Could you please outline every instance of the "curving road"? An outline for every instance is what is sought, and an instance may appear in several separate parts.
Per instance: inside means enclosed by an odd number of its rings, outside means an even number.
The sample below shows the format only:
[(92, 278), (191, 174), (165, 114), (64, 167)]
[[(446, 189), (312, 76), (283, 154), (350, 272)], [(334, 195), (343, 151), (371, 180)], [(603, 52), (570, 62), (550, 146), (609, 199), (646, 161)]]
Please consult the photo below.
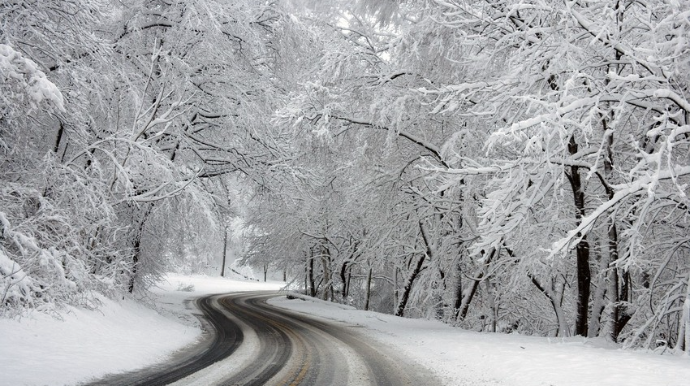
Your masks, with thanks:
[(336, 322), (330, 323), (301, 314), (268, 305), (266, 299), (280, 295), (275, 293), (256, 292), (209, 296), (197, 300), (197, 306), (204, 314), (208, 329), (214, 332), (210, 338), (181, 353), (169, 363), (136, 372), (107, 378), (94, 383), (100, 385), (265, 385), (397, 385), (437, 385), (441, 383), (428, 371), (358, 333), (355, 326), (349, 326)]

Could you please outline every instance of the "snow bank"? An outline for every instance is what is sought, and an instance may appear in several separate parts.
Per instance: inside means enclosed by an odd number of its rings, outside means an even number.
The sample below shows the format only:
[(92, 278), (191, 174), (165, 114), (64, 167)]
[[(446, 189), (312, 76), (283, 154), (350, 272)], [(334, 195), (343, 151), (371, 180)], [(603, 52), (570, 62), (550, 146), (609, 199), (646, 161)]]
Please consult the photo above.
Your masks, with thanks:
[(436, 321), (397, 318), (390, 315), (356, 310), (351, 307), (310, 299), (304, 300), (291, 300), (282, 297), (269, 300), (273, 305), (362, 327), (357, 330), (389, 346), (433, 370), (450, 385), (571, 386), (589, 385), (606, 386), (660, 386), (664, 385), (673, 386), (687, 385), (690, 378), (690, 358), (622, 350), (615, 345), (603, 341), (579, 338), (557, 339), (513, 335), (477, 333), (454, 328)]
[(35, 311), (20, 320), (0, 320), (0, 366), (3, 370), (0, 385), (51, 385), (72, 384), (109, 373), (126, 371), (164, 360), (171, 351), (195, 341), (200, 335), (200, 330), (193, 326), (182, 324), (161, 315), (134, 301), (115, 302), (101, 297), (102, 306), (98, 311), (92, 311), (70, 307), (60, 315), (62, 320)]
[(102, 307), (95, 311), (69, 307), (59, 315), (60, 319), (38, 312), (31, 313), (20, 320), (10, 319), (0, 319), (0, 386), (39, 385), (71, 385), (101, 377), (107, 374), (136, 370), (165, 360), (175, 351), (196, 341), (202, 334), (194, 314), (196, 310), (188, 301), (207, 294), (259, 290), (278, 290), (283, 283), (268, 283), (250, 282), (202, 276), (185, 276), (170, 274), (153, 292), (153, 300), (159, 308), (157, 312), (133, 300), (117, 302), (101, 297)]

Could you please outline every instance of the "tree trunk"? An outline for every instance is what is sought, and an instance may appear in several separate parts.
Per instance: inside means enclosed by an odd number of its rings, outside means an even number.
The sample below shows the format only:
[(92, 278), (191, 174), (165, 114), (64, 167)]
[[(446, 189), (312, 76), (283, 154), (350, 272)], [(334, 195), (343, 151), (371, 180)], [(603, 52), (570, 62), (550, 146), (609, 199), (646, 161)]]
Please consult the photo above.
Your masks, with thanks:
[(486, 267), (492, 260), (495, 256), (497, 250), (492, 249), (490, 254), (483, 266), (478, 270), (474, 273), (474, 278), (471, 283), (469, 289), (467, 289), (465, 294), (462, 296), (462, 300), (457, 315), (457, 320), (464, 320), (468, 313), (470, 305), (477, 291), (479, 285), (483, 280)]
[[(325, 286), (321, 295), (322, 300), (327, 300), (332, 301), (334, 297), (333, 274), (331, 267), (332, 260), (331, 259), (330, 251), (325, 244), (327, 242), (324, 237), (314, 248), (318, 253), (318, 257), (321, 262), (322, 268), (322, 274), (321, 281), (318, 286), (320, 287), (322, 282)], [(318, 295), (318, 291), (314, 291), (316, 297)], [(312, 267), (311, 271), (313, 272), (313, 262), (311, 266)]]
[[(619, 259), (618, 246), (619, 242), (617, 229), (614, 217), (614, 213), (610, 211), (606, 223), (608, 228), (607, 230), (609, 263), (614, 265), (612, 271), (613, 287), (613, 298), (614, 304), (612, 309), (610, 339), (616, 343), (621, 332), (631, 317), (628, 312), (627, 301), (628, 303), (629, 273), (625, 270), (620, 270), (617, 266), (617, 260)], [(615, 193), (608, 182), (613, 172), (613, 153), (612, 149), (613, 141), (613, 131), (609, 129), (607, 119), (603, 119), (602, 123), (604, 131), (605, 148), (604, 169), (604, 174), (606, 179), (602, 181), (610, 201), (614, 198)]]
[[(438, 269), (439, 279), (441, 280), (436, 280), (432, 285), (432, 296), (434, 304), (436, 319), (442, 320), (444, 313), (443, 294), (446, 288), (445, 281), (445, 273), (442, 269)], [(426, 227), (422, 221), (419, 224), (423, 242), (426, 248), (426, 254), (429, 261), (435, 261), (436, 257), (435, 248), (432, 243)], [(443, 191), (441, 195), (443, 196)]]
[(369, 310), (370, 304), (371, 288), (372, 272), (374, 270), (370, 267), (368, 270), (367, 278), (366, 283), (366, 288), (365, 301), (364, 310)]
[(417, 277), (421, 271), (424, 262), (427, 257), (431, 258), (432, 254), (432, 250), (429, 239), (424, 225), (420, 220), (419, 224), (421, 236), (426, 248), (425, 254), (421, 256), (405, 283), (401, 297), (396, 308), (395, 315), (403, 317), (404, 313), (404, 310), (407, 304), (412, 287)]
[(349, 294), (349, 281), (347, 277), (347, 270), (348, 264), (346, 260), (342, 265), (340, 272), (340, 277), (342, 284), (341, 296), (343, 302), (344, 304)]
[(453, 295), (453, 308), (451, 320), (458, 320), (459, 311), (462, 304), (463, 287), (462, 278), (463, 273), (462, 270), (461, 257), (459, 257), (456, 262), (454, 269), (454, 275), (455, 279)]
[[(577, 234), (581, 238), (576, 247), (576, 258), (578, 291), (576, 313), (575, 335), (587, 336), (588, 330), (588, 320), (591, 274), (589, 264), (589, 244), (587, 240), (587, 235)], [(569, 179), (573, 193), (576, 212), (576, 226), (580, 225), (582, 219), (585, 215), (585, 197), (584, 190), (578, 166), (570, 166), (570, 175), (567, 175)], [(578, 152), (578, 146), (573, 135), (568, 145), (569, 154), (573, 155)]]
[(456, 266), (456, 281), (455, 285), (453, 309), (453, 314), (452, 318), (456, 320), (458, 319), (460, 308), (462, 304), (462, 294), (463, 290), (462, 285), (462, 271), (459, 262)]
[(441, 269), (438, 270), (439, 279), (434, 285), (434, 289), (433, 289), (435, 293), (434, 297), (435, 311), (435, 318), (439, 320), (444, 320), (448, 306), (445, 301), (444, 296), (446, 292), (447, 288), (446, 281), (446, 273)]
[(56, 154), (58, 153), (63, 136), (64, 132), (64, 124), (61, 119), (60, 121), (59, 119), (59, 128), (57, 133), (55, 142), (53, 148), (53, 153)]
[[(612, 274), (613, 278), (614, 296), (615, 303), (612, 312), (612, 320), (611, 337), (612, 341), (617, 342), (620, 334), (631, 317), (627, 310), (629, 279), (629, 273), (625, 270), (620, 270), (614, 266)], [(610, 253), (612, 262), (615, 262), (618, 258), (617, 246), (618, 244), (617, 232), (614, 224), (611, 224), (609, 230), (609, 248), (613, 249)]]
[(227, 245), (227, 238), (228, 240), (227, 233), (227, 228), (226, 226), (224, 233), (225, 231), (224, 240), (224, 245), (222, 261), (221, 273), (221, 277), (224, 277), (226, 263)]
[(312, 297), (316, 297), (316, 291), (314, 275), (314, 263), (313, 252), (310, 252), (308, 259), (307, 270), (307, 274), (309, 285), (309, 295)]
[[(612, 318), (611, 339), (616, 343), (621, 332), (632, 316), (628, 313), (628, 305), (629, 273), (624, 269), (621, 275), (616, 264), (613, 269), (614, 285), (614, 298), (615, 304), (612, 311)], [(604, 132), (605, 149), (604, 166), (606, 182), (604, 184), (609, 200), (613, 199), (615, 193), (608, 183), (612, 177), (614, 161), (613, 156), (614, 127), (610, 128), (608, 122), (608, 117), (602, 118), (602, 125)], [(610, 211), (607, 223), (608, 227), (608, 244), (611, 263), (615, 264), (619, 258), (618, 249), (619, 240), (613, 211)], [(615, 72), (620, 74), (620, 64), (623, 54), (620, 50), (615, 50), (615, 60), (614, 64), (609, 65), (608, 72)], [(624, 12), (624, 8), (619, 0), (615, 6), (617, 17), (618, 30), (621, 31)], [(615, 117), (613, 109), (610, 115), (612, 122)], [(606, 79), (607, 86), (610, 79)]]
[(491, 314), (490, 332), (497, 332), (498, 307), (495, 297), (493, 293), (493, 289), (489, 277), (486, 277), (483, 281), (486, 291), (489, 309), (491, 310), (492, 316)]
[(471, 281), (472, 282), (466, 294), (462, 297), (462, 301), (459, 310), (457, 320), (464, 320), (468, 313), (470, 305), (477, 290), (483, 276), (483, 272), (479, 271), (481, 272), (477, 272), (476, 279)]
[(423, 254), (418, 260), (413, 270), (408, 277), (406, 281), (401, 294), (400, 299), (396, 308), (395, 315), (400, 317), (404, 316), (404, 311), (408, 301), (411, 290), (415, 280), (421, 271), (424, 262), (426, 258), (426, 254)]
[(128, 286), (128, 292), (133, 294), (135, 286), (135, 279), (137, 274), (139, 259), (140, 241), (140, 237), (136, 237), (138, 238), (134, 241), (133, 247), (132, 266)]
[(129, 294), (134, 292), (136, 277), (139, 272), (139, 264), (141, 256), (141, 241), (145, 224), (147, 219), (155, 204), (153, 203), (145, 204), (142, 216), (136, 228), (133, 236), (132, 245), (133, 246), (132, 267), (131, 273), (128, 285)]
[(678, 339), (681, 345), (681, 350), (688, 355), (690, 355), (690, 275), (688, 275), (688, 281), (686, 285), (686, 291), (685, 298), (682, 309), (681, 330), (679, 334)]
[(352, 274), (351, 270), (349, 270), (347, 276), (347, 281), (348, 295), (349, 297), (349, 290), (351, 287), (351, 282)]
[(599, 335), (601, 330), (601, 317), (605, 309), (607, 292), (608, 292), (608, 283), (609, 281), (606, 274), (609, 263), (607, 256), (601, 256), (598, 271), (599, 272), (598, 279), (596, 286), (596, 290), (592, 298), (592, 312), (590, 318), (590, 322), (588, 325), (588, 337), (594, 337)]
[(331, 260), (330, 257), (330, 253), (326, 247), (322, 247), (322, 254), (321, 259), (323, 270), (323, 279), (326, 286), (325, 286), (322, 298), (326, 300), (332, 301), (334, 297), (334, 289), (332, 279), (332, 275), (330, 267)]
[(399, 270), (397, 266), (393, 266), (394, 274), (394, 292), (393, 290), (394, 303), (397, 307), (397, 305), (399, 301), (399, 293), (398, 278)]
[(553, 289), (553, 280), (551, 288), (546, 287), (541, 285), (541, 283), (533, 276), (529, 275), (530, 279), (537, 289), (545, 295), (549, 300), (551, 304), (555, 314), (557, 320), (558, 328), (557, 336), (564, 337), (570, 336), (570, 331), (567, 324), (564, 313), (561, 306), (559, 297), (556, 294)]

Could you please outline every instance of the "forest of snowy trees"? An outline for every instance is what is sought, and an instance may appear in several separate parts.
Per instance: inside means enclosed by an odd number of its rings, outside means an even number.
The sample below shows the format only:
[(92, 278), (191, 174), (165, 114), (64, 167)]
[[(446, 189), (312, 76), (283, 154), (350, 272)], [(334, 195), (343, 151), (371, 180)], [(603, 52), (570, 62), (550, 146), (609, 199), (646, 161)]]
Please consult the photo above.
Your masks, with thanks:
[(10, 0), (0, 4), (0, 311), (6, 317), (30, 308), (50, 310), (63, 303), (94, 307), (93, 292), (114, 296), (144, 290), (168, 269), (198, 270), (222, 258), (232, 219), (242, 219), (242, 262), (283, 275), (312, 296), (400, 316), (436, 318), (467, 329), (553, 336), (600, 336), (632, 347), (690, 349), (690, 3), (676, 0), (379, 0), (342, 1), (106, 0)]

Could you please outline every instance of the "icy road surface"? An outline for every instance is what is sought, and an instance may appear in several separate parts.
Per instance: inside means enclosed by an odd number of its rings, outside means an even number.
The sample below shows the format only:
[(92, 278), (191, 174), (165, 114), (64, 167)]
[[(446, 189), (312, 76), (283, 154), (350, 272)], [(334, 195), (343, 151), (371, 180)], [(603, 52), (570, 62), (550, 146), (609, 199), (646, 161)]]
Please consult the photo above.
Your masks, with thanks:
[(97, 380), (93, 385), (166, 385), (176, 381), (175, 385), (341, 385), (364, 386), (435, 385), (441, 384), (428, 370), (402, 357), (385, 345), (368, 339), (357, 332), (356, 328), (339, 322), (326, 322), (266, 304), (266, 300), (281, 295), (263, 292), (251, 292), (236, 294), (216, 295), (198, 299), (197, 304), (210, 324), (213, 338), (201, 347), (194, 347), (184, 355), (180, 354), (176, 360), (141, 371)]

